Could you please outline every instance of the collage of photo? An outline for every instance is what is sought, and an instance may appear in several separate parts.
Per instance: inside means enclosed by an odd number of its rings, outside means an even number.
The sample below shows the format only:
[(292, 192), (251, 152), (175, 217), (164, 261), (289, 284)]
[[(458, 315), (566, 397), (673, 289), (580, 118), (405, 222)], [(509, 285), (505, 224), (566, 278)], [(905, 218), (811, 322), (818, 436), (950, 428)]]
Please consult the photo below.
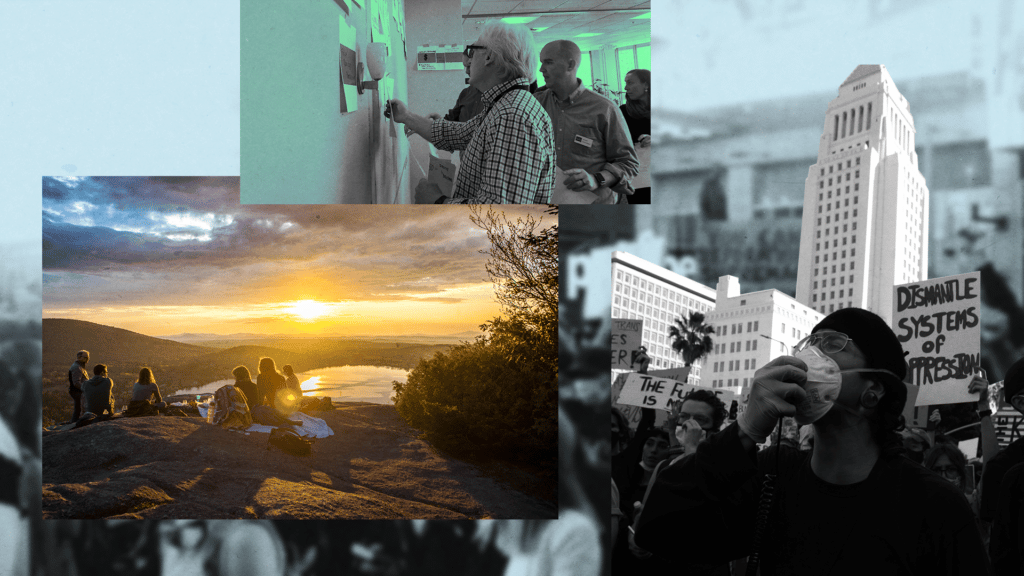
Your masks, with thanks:
[(0, 2), (0, 144), (0, 181), (12, 223), (4, 234), (0, 306), (0, 576), (328, 576), (853, 575), (1024, 575), (1024, 7), (1013, 0), (837, 0), (833, 2), (714, 0), (275, 0), (146, 2)]

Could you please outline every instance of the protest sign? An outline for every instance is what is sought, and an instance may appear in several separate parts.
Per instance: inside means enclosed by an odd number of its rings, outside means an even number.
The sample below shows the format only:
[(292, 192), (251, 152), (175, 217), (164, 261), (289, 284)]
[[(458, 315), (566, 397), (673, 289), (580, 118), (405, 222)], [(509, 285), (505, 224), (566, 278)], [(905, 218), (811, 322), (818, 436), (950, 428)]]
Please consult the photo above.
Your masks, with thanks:
[(894, 286), (893, 301), (893, 329), (907, 354), (910, 383), (920, 388), (916, 405), (925, 406), (973, 401), (977, 401), (977, 394), (969, 394), (967, 390), (969, 383), (980, 363), (980, 293), (981, 285), (979, 272), (965, 274)]
[(619, 369), (628, 370), (632, 368), (633, 358), (633, 353), (637, 351), (642, 344), (643, 319), (612, 319), (611, 342), (612, 355), (611, 364), (611, 369)]
[(734, 393), (724, 389), (714, 389), (692, 385), (679, 381), (667, 378), (635, 373), (631, 373), (626, 375), (617, 400), (618, 404), (644, 407), (667, 411), (671, 410), (673, 403), (680, 401), (689, 392), (696, 389), (702, 389), (710, 391), (716, 395), (729, 407), (736, 397)]
[(650, 370), (646, 373), (653, 376), (668, 378), (674, 380), (685, 382), (687, 381), (689, 375), (690, 369), (689, 367), (679, 367), (675, 368), (655, 370)]

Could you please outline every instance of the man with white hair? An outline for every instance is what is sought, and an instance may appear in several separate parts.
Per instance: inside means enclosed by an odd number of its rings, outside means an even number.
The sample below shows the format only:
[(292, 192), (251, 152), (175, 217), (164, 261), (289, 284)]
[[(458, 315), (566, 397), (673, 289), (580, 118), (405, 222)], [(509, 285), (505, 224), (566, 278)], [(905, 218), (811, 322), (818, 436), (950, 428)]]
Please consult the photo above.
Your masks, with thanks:
[(532, 33), (524, 26), (498, 22), (486, 25), (476, 43), (468, 46), (470, 85), (482, 92), (483, 111), (467, 122), (457, 122), (420, 116), (409, 111), (403, 102), (394, 99), (388, 104), (395, 121), (404, 124), (442, 150), (464, 150), (459, 174), (450, 198), (443, 195), (436, 185), (420, 183), (416, 191), (416, 203), (550, 203), (554, 186), (555, 164), (555, 141), (550, 117), (530, 93), (529, 86), (535, 75), (533, 67), (537, 59)]
[(581, 59), (581, 51), (575, 43), (564, 39), (548, 43), (541, 52), (541, 70), (546, 86), (535, 95), (550, 116), (554, 125), (558, 166), (565, 174), (562, 182), (568, 189), (567, 198), (556, 198), (556, 202), (610, 204), (625, 200), (620, 195), (634, 193), (628, 181), (638, 174), (639, 162), (624, 118), (618, 107), (608, 99), (587, 89), (576, 76)]

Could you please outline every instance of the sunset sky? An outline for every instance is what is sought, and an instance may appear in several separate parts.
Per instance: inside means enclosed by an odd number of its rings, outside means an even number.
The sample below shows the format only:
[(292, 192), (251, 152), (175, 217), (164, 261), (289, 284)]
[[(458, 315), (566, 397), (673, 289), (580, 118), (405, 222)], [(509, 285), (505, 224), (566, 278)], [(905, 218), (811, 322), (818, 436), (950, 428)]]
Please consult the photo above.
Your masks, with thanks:
[[(43, 317), (86, 320), (158, 337), (186, 333), (252, 333), (365, 335), (448, 334), (477, 330), (479, 325), (499, 313), (485, 268), (487, 257), (478, 251), (490, 248), (484, 232), (469, 222), (469, 207), (273, 205), (239, 205), (239, 178), (43, 178)], [(551, 222), (541, 207), (501, 207), (510, 219), (528, 214)]]

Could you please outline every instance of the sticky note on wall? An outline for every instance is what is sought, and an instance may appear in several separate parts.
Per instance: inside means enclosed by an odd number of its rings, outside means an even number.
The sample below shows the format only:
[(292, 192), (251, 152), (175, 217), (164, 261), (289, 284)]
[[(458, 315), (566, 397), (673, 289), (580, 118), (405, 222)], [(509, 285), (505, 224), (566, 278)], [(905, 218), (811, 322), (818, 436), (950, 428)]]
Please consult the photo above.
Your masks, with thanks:
[(339, 39), (340, 43), (339, 54), (339, 77), (340, 113), (347, 113), (357, 110), (358, 83), (361, 79), (358, 76), (357, 39), (355, 28), (347, 24), (344, 16), (339, 16)]

